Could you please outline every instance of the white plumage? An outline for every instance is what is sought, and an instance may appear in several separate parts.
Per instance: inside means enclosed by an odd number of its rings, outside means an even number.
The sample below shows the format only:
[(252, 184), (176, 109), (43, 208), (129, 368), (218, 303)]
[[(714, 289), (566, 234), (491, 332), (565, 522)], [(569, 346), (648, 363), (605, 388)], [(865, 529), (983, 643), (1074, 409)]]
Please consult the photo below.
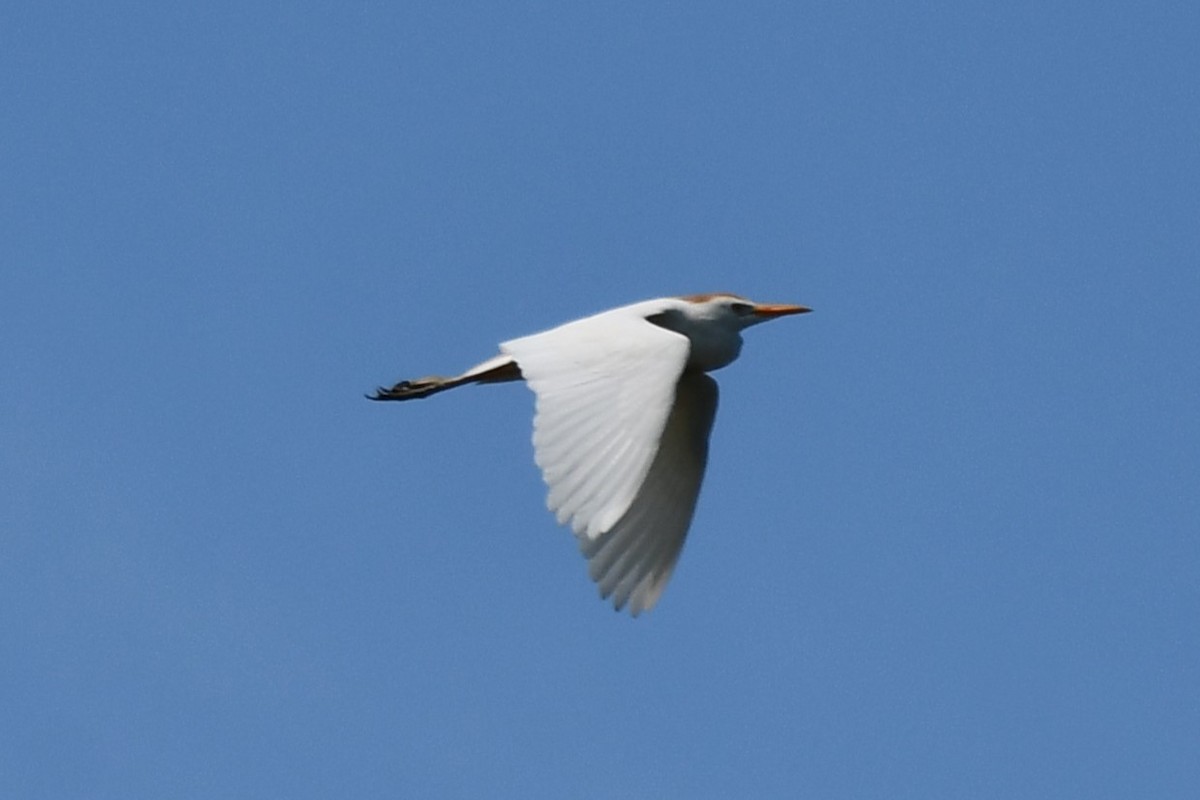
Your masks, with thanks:
[(717, 384), (704, 373), (732, 362), (741, 350), (740, 330), (769, 319), (810, 310), (801, 306), (756, 304), (735, 295), (717, 294), (653, 300), (622, 307), (501, 344), (501, 354), (454, 378), (428, 377), (378, 390), (372, 400), (403, 400), (423, 397), (467, 383), (486, 383), (524, 379), (537, 396), (533, 438), (535, 457), (549, 488), (547, 503), (561, 524), (570, 524), (588, 561), (590, 574), (618, 610), (627, 606), (634, 616), (656, 604), (673, 569), (691, 521), (707, 458), (708, 440), (717, 405)]

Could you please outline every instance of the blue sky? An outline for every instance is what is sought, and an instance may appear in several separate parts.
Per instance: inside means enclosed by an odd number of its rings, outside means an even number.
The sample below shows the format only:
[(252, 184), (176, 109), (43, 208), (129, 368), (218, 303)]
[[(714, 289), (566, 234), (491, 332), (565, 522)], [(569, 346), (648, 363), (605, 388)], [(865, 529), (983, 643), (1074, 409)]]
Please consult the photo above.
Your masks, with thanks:
[[(203, 4), (27, 4), (0, 12), (0, 203), (0, 532), (0, 796), (25, 798), (458, 797), (1191, 798), (1200, 795), (1200, 327), (1199, 11), (1189, 3), (350, 4)], [(458, 370), (492, 354), (498, 342), (606, 308), (655, 296), (725, 290), (817, 311), (749, 331), (742, 359), (725, 370), (709, 471), (687, 547), (661, 605), (635, 621), (599, 601), (571, 536), (548, 515), (529, 440), (533, 396), (521, 385), (479, 387), (408, 405), (369, 404), (362, 393), (404, 377)]]

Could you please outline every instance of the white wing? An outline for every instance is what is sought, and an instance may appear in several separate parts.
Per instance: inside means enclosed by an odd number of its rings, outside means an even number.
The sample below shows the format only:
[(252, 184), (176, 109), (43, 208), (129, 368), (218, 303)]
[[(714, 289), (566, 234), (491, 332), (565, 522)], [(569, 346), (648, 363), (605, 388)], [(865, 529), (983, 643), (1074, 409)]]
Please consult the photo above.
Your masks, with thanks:
[(686, 534), (698, 492), (716, 398), (715, 382), (703, 375), (682, 377), (690, 346), (687, 337), (647, 322), (640, 307), (630, 307), (584, 319), (553, 330), (501, 344), (501, 351), (513, 357), (538, 400), (533, 436), (536, 460), (549, 487), (548, 505), (562, 523), (570, 522), (605, 597), (613, 594), (618, 609), (632, 598), (634, 613), (652, 606), (666, 582)]
[(678, 383), (675, 403), (664, 429), (659, 450), (636, 497), (627, 512), (610, 531), (593, 540), (581, 539), (581, 548), (590, 561), (589, 574), (598, 583), (603, 597), (611, 595), (618, 610), (628, 602), (633, 616), (653, 607), (663, 591), (682, 548), (694, 511), (707, 459), (708, 441), (717, 406), (717, 382), (703, 373), (685, 373)]

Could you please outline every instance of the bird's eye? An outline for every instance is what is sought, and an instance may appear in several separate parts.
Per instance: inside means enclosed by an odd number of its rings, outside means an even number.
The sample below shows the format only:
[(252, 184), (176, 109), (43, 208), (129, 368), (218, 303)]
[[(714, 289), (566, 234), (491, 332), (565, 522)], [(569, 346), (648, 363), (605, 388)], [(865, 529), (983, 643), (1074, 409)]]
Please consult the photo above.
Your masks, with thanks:
[(737, 314), (744, 316), (754, 312), (754, 306), (751, 304), (743, 302), (735, 302), (730, 304), (730, 309)]

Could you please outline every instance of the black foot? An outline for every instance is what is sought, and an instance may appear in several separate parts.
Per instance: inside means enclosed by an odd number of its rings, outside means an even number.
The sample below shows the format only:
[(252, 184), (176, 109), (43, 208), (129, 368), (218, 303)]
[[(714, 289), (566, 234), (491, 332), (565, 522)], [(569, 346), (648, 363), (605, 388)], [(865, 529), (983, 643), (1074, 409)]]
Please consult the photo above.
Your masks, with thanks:
[(414, 381), (402, 381), (389, 388), (378, 387), (374, 394), (364, 395), (367, 399), (378, 401), (399, 401), (424, 397), (449, 387), (445, 378), (421, 378)]

